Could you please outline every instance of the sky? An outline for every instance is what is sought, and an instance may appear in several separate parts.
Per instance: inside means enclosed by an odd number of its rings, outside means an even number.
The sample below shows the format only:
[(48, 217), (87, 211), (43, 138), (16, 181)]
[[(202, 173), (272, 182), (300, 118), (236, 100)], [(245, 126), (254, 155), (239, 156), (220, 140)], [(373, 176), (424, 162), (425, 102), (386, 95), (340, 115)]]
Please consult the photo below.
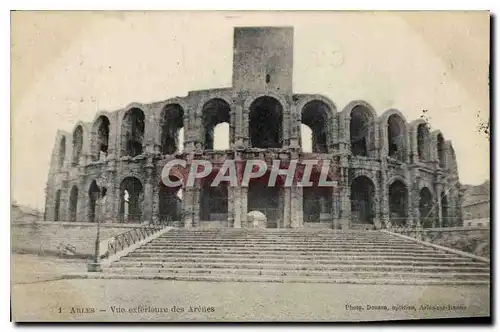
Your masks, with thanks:
[(42, 209), (50, 159), (57, 129), (72, 132), (77, 121), (92, 121), (98, 110), (114, 111), (134, 102), (148, 103), (186, 95), (188, 91), (213, 88), (230, 87), (232, 78), (233, 30), (234, 26), (294, 26), (294, 93), (318, 93), (329, 97), (340, 110), (351, 101), (361, 99), (371, 103), (379, 115), (389, 108), (398, 108), (409, 122), (420, 117), (425, 109), (432, 129), (440, 129), (446, 139), (452, 140), (457, 158), (461, 183), (480, 184), (489, 178), (489, 139), (478, 127), (489, 119), (488, 67), (489, 63), (489, 12), (229, 12), (11, 12), (11, 197), (19, 203)]

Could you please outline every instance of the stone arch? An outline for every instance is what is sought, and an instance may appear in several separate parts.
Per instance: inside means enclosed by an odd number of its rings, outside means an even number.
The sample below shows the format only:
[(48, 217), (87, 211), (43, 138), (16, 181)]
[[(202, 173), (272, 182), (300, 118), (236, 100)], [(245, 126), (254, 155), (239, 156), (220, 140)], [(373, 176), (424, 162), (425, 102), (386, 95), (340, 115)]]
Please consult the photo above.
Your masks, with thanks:
[(445, 169), (447, 166), (446, 153), (446, 149), (445, 142), (443, 134), (439, 131), (436, 131), (434, 134), (436, 138), (436, 153), (438, 161), (439, 167), (443, 169)]
[(421, 162), (422, 161), (427, 162), (432, 160), (431, 148), (432, 142), (430, 133), (429, 129), (429, 125), (425, 120), (420, 119), (413, 122), (414, 133), (415, 149), (416, 154)]
[(343, 112), (343, 116), (346, 120), (343, 125), (345, 126), (351, 154), (357, 156), (374, 157), (376, 135), (375, 131), (376, 113), (372, 106), (363, 101), (353, 101), (347, 105)]
[[(304, 222), (332, 222), (333, 200), (333, 188), (329, 186), (321, 186), (320, 181), (322, 171), (320, 166), (313, 169), (308, 179), (312, 182), (312, 186), (304, 186), (302, 196), (302, 215)], [(332, 180), (333, 174), (328, 174), (327, 178), (330, 182)]]
[(381, 121), (383, 141), (387, 155), (402, 162), (406, 162), (409, 150), (408, 127), (406, 119), (400, 111), (395, 109), (389, 109), (381, 117)]
[(406, 182), (399, 178), (394, 178), (390, 183), (388, 187), (389, 197), (389, 218), (392, 225), (403, 226), (407, 224), (409, 215), (408, 211), (409, 205), (409, 196), (408, 187)]
[(60, 170), (64, 167), (64, 163), (66, 156), (66, 136), (62, 135), (59, 141), (58, 154), (58, 169)]
[(96, 180), (92, 180), (88, 190), (89, 203), (88, 204), (88, 221), (91, 222), (97, 222), (97, 218), (99, 217), (97, 214), (97, 203), (100, 192), (100, 188), (97, 184)]
[(95, 161), (101, 160), (106, 158), (108, 154), (110, 134), (110, 122), (109, 118), (105, 115), (100, 115), (94, 122), (92, 127), (91, 138), (91, 152), (92, 160)]
[(375, 216), (375, 190), (376, 190), (374, 182), (368, 177), (363, 175), (361, 175), (354, 178), (350, 186), (351, 215), (351, 222), (354, 224), (373, 224)]
[(123, 179), (120, 184), (120, 221), (128, 223), (140, 223), (142, 219), (142, 208), (144, 197), (144, 188), (142, 183), (140, 179), (136, 177), (132, 176), (128, 176)]
[[(252, 131), (256, 137), (259, 131), (270, 131), (265, 128), (270, 128), (272, 133), (274, 129), (275, 134), (268, 133), (259, 139), (260, 143), (265, 143), (267, 141), (271, 143), (269, 148), (282, 147), (285, 141), (288, 137), (288, 124), (284, 124), (285, 115), (284, 114), (289, 111), (290, 107), (287, 101), (282, 96), (269, 92), (262, 94), (254, 95), (246, 99), (244, 105), (244, 109), (248, 117), (248, 126), (244, 128), (247, 132), (251, 147), (259, 147), (252, 144)], [(255, 119), (252, 121), (252, 115), (256, 113), (251, 111), (261, 102), (265, 102), (266, 100), (271, 102), (272, 105), (276, 106), (274, 114), (270, 114), (274, 121), (266, 124), (268, 125), (263, 128), (259, 126), (259, 119)], [(265, 108), (263, 112), (258, 112), (264, 115), (272, 112), (265, 112)], [(252, 127), (252, 122), (256, 125)], [(259, 144), (264, 146), (269, 144)], [(267, 118), (265, 115), (263, 119)]]
[(352, 177), (350, 175), (350, 182), (352, 183), (353, 180), (358, 177), (362, 176), (366, 177), (374, 184), (376, 192), (378, 192), (378, 185), (376, 179), (376, 175), (374, 174), (370, 171), (366, 169), (355, 169), (353, 173), (354, 173)]
[(312, 152), (319, 153), (328, 153), (331, 140), (331, 129), (332, 113), (333, 111), (330, 106), (323, 101), (318, 99), (311, 99), (300, 108), (301, 112), (301, 123), (311, 129), (312, 135)]
[(143, 152), (145, 129), (145, 113), (140, 107), (133, 107), (125, 111), (122, 118), (121, 131), (121, 155), (126, 156), (135, 157), (142, 154)]
[(231, 121), (231, 104), (226, 99), (216, 97), (205, 101), (201, 107), (201, 113), (203, 128), (203, 140), (205, 149), (213, 150), (215, 141), (223, 140), (222, 145), (230, 146), (231, 140), (229, 130), (227, 132), (227, 138), (217, 136), (216, 140), (215, 129), (221, 127), (218, 125), (225, 124), (230, 125)]
[(80, 158), (82, 154), (83, 144), (84, 133), (83, 126), (79, 124), (75, 128), (73, 132), (72, 141), (72, 164), (75, 165), (79, 164)]
[(283, 186), (283, 179), (279, 175), (276, 179), (276, 182), (274, 186), (269, 184), (270, 171), (267, 171), (262, 177), (250, 179), (248, 186), (247, 211), (260, 211), (266, 216), (267, 222), (266, 226), (269, 228), (275, 228), (280, 226), (283, 222), (282, 218), (283, 208), (280, 202)]
[(433, 195), (431, 191), (428, 187), (425, 186), (420, 189), (419, 194), (419, 210), (421, 225), (424, 228), (431, 228), (435, 226), (435, 219)]
[(76, 222), (77, 220), (78, 200), (78, 189), (77, 185), (73, 185), (70, 191), (69, 200), (69, 221), (72, 222)]
[[(158, 193), (159, 211), (159, 215), (158, 215), (160, 222), (164, 222), (181, 221), (182, 217), (182, 200), (179, 193), (182, 193), (182, 186), (174, 187), (168, 187), (160, 180), (158, 185), (159, 187)], [(178, 180), (172, 176), (171, 176), (172, 181)]]
[(212, 180), (216, 176), (217, 170), (208, 177), (202, 180), (201, 184), (200, 203), (200, 220), (207, 221), (222, 221), (224, 225), (228, 218), (229, 210), (228, 212), (229, 193), (228, 189), (229, 183), (223, 182), (216, 186), (211, 186)]
[(389, 186), (396, 181), (401, 181), (407, 188), (408, 186), (408, 182), (404, 177), (399, 175), (394, 175), (396, 176), (392, 176), (387, 182), (387, 186)]
[(168, 155), (173, 154), (182, 150), (181, 144), (181, 138), (183, 141), (183, 137), (184, 121), (185, 112), (183, 107), (178, 103), (169, 103), (164, 106), (160, 115), (160, 150), (162, 155)]
[(55, 194), (54, 205), (54, 221), (60, 221), (61, 213), (61, 191), (62, 190), (58, 189)]
[(249, 116), (249, 129), (251, 146), (255, 148), (281, 148), (283, 145), (283, 134), (284, 128), (283, 124), (284, 112), (284, 107), (279, 100), (271, 96), (265, 95), (254, 99), (249, 108), (250, 109)]

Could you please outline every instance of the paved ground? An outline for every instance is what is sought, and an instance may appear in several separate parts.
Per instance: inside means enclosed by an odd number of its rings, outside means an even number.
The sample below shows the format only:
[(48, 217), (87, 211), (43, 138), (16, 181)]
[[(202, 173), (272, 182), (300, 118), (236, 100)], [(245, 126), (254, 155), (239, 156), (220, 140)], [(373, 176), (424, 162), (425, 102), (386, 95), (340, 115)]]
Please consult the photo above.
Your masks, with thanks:
[[(58, 280), (61, 273), (83, 268), (84, 264), (26, 255), (12, 255), (12, 308), (15, 321), (185, 321), (343, 321), (408, 319), (452, 317), (489, 316), (489, 287), (479, 286), (458, 287), (450, 286), (364, 285), (320, 284), (232, 283), (189, 282), (179, 281), (109, 280)], [(420, 305), (441, 306), (423, 309)], [(386, 305), (386, 309), (369, 307)], [(452, 304), (455, 308), (442, 307)]]

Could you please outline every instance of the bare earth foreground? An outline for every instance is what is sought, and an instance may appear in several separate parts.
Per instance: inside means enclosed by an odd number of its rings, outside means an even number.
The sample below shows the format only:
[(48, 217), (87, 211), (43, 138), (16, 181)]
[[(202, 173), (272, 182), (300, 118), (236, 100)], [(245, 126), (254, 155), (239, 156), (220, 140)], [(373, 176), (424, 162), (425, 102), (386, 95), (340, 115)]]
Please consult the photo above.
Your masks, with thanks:
[(474, 317), (490, 315), (490, 289), (486, 286), (424, 286), (390, 285), (251, 283), (192, 282), (159, 280), (106, 280), (86, 279), (60, 280), (61, 274), (70, 271), (86, 269), (84, 263), (37, 256), (12, 254), (12, 306), (13, 320), (17, 322), (36, 321), (349, 321), (372, 320), (415, 319), (451, 317)]

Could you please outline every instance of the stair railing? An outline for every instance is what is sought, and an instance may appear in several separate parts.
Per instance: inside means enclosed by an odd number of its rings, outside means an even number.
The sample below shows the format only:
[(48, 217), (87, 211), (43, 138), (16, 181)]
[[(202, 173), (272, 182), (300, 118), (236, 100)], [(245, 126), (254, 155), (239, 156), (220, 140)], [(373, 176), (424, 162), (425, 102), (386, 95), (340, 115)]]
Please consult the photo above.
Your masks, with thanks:
[(124, 232), (113, 237), (108, 239), (107, 250), (106, 256), (110, 256), (115, 254), (137, 243), (158, 232), (167, 227), (168, 227), (169, 223), (167, 222), (162, 222), (160, 223), (151, 223), (137, 227), (131, 229)]

